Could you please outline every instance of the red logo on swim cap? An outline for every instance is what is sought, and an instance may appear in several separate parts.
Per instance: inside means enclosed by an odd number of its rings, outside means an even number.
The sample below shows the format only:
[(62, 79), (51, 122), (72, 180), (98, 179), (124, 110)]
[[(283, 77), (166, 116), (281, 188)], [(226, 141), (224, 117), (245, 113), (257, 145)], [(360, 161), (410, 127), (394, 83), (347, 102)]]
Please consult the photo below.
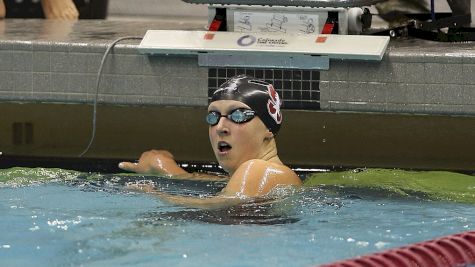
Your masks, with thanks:
[(278, 94), (272, 85), (267, 86), (270, 97), (267, 104), (267, 109), (270, 116), (274, 119), (277, 124), (281, 124), (282, 120), (282, 117), (280, 109), (281, 103), (280, 99)]

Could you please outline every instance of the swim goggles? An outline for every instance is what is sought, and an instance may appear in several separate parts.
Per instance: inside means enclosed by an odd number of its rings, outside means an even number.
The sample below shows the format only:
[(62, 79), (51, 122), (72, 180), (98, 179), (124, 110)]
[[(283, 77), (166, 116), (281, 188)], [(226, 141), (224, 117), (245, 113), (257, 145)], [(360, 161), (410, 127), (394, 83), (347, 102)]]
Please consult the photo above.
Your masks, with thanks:
[(238, 108), (233, 110), (227, 115), (223, 115), (220, 113), (216, 111), (211, 111), (207, 114), (206, 118), (206, 122), (211, 126), (217, 125), (221, 117), (225, 117), (232, 121), (233, 122), (238, 124), (247, 122), (251, 120), (255, 117), (255, 111), (249, 109), (243, 108)]

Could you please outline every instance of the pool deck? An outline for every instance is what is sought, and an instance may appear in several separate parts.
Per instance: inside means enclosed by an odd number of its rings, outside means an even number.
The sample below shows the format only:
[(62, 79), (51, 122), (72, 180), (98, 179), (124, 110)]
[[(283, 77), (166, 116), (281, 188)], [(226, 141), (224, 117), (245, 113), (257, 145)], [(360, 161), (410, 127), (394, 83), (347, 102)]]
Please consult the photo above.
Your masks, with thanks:
[[(381, 62), (331, 60), (329, 71), (319, 71), (319, 109), (312, 111), (289, 111), (289, 113), (302, 114), (309, 112), (324, 114), (355, 114), (359, 116), (417, 116), (439, 118), (457, 118), (471, 125), (475, 117), (475, 43), (442, 43), (413, 39), (392, 40)], [(126, 20), (84, 20), (73, 22), (10, 19), (0, 21), (0, 110), (10, 110), (20, 104), (38, 107), (42, 105), (91, 104), (95, 96), (96, 75), (104, 52), (109, 44), (117, 38), (128, 36), (142, 37), (147, 29), (205, 30), (205, 24), (200, 21), (152, 20), (148, 21)], [(209, 70), (204, 67), (198, 67), (196, 56), (145, 56), (137, 52), (138, 39), (119, 43), (106, 62), (99, 90), (99, 103), (103, 105), (160, 108), (195, 108), (202, 110), (207, 105), (208, 95)], [(15, 148), (4, 144), (0, 148), (4, 152), (24, 154), (32, 150)], [(467, 149), (467, 158), (461, 167), (447, 166), (442, 168), (466, 169), (475, 159)], [(1, 129), (8, 129), (13, 120), (1, 116), (0, 124)], [(466, 145), (475, 147), (472, 134), (463, 132), (462, 138), (472, 138)], [(7, 141), (12, 139), (8, 133), (0, 134)], [(319, 144), (327, 142), (322, 137)], [(427, 167), (427, 165), (417, 165), (412, 167)], [(355, 165), (366, 163), (348, 162)], [(333, 164), (331, 160), (323, 164)]]

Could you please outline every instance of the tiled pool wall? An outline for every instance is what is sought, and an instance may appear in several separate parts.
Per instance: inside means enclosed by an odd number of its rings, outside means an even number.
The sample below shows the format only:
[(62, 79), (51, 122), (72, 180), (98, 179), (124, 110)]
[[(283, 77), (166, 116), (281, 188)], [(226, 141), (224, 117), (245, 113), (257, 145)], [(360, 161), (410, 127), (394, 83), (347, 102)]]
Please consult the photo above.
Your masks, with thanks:
[[(102, 45), (53, 43), (44, 43), (20, 42), (8, 45), (3, 43), (0, 47), (0, 100), (5, 101), (87, 103), (92, 101), (95, 96), (97, 74), (106, 46)], [(166, 105), (179, 105), (191, 106), (206, 105), (207, 69), (198, 68), (194, 58), (156, 57), (149, 57), (138, 54), (134, 45), (119, 45), (107, 59), (104, 67), (99, 90), (99, 102), (109, 104), (118, 104), (139, 105), (143, 104)]]
[[(428, 114), (475, 115), (475, 49), (466, 44), (452, 51), (446, 47), (425, 49), (420, 45), (402, 47), (390, 46), (381, 62), (332, 60), (328, 71), (304, 70), (256, 69), (211, 69), (199, 67), (195, 56), (150, 56), (138, 54), (136, 47), (139, 41), (128, 41), (123, 44), (118, 44), (106, 61), (99, 89), (99, 103), (126, 105), (207, 106), (209, 90), (214, 88), (227, 77), (241, 73), (247, 73), (273, 82), (284, 100), (284, 108), (332, 111), (378, 112)], [(91, 103), (94, 97), (97, 74), (106, 47), (105, 43), (83, 42), (28, 41), (0, 40), (0, 101), (82, 103)]]

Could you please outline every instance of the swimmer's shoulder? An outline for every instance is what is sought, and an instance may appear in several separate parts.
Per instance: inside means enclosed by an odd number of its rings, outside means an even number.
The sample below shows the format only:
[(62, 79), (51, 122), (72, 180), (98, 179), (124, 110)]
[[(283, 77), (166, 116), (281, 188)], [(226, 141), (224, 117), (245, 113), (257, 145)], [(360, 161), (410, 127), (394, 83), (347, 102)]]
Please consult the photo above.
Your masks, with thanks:
[(301, 180), (295, 172), (287, 166), (281, 163), (273, 162), (260, 159), (252, 159), (243, 163), (238, 169), (238, 170), (242, 168), (245, 169), (250, 169), (255, 171), (259, 174), (272, 173), (279, 178), (286, 178), (285, 181), (290, 182), (294, 181), (299, 185), (301, 184)]
[(260, 159), (253, 159), (245, 162), (238, 167), (229, 181), (225, 190), (228, 193), (235, 193), (239, 192), (244, 195), (249, 196), (261, 196), (268, 193), (277, 186), (282, 185), (289, 185), (298, 186), (302, 184), (301, 180), (293, 170), (283, 164), (267, 161)]

